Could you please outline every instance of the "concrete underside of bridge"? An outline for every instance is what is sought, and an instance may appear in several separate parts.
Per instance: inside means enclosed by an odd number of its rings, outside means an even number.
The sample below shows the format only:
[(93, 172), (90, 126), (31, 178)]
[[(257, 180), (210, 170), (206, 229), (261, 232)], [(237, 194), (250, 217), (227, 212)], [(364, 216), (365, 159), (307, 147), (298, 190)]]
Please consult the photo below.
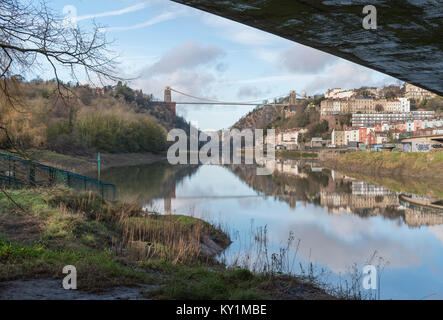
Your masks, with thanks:
[(434, 135), (430, 136), (419, 136), (402, 139), (402, 142), (416, 142), (421, 143), (419, 142), (432, 143), (443, 143), (443, 135)]
[[(338, 0), (318, 1), (300, 0), (173, 0), (173, 1), (197, 8), (268, 32), (323, 51), (403, 80), (434, 92), (443, 96), (443, 6), (440, 0), (358, 0), (350, 1)], [(368, 4), (374, 5), (377, 10), (377, 30), (366, 30), (362, 27), (363, 7)]]

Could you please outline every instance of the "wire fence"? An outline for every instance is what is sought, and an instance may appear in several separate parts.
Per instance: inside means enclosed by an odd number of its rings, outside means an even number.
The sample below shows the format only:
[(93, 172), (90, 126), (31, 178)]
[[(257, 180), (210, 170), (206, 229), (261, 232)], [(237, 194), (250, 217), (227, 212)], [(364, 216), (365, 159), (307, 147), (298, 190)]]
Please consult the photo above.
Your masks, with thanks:
[(85, 176), (45, 165), (35, 162), (26, 160), (6, 154), (0, 153), (0, 185), (12, 188), (21, 188), (27, 186), (53, 186), (60, 185), (67, 186), (73, 189), (81, 191), (91, 191), (99, 193), (104, 199), (113, 199), (115, 196), (115, 185)]

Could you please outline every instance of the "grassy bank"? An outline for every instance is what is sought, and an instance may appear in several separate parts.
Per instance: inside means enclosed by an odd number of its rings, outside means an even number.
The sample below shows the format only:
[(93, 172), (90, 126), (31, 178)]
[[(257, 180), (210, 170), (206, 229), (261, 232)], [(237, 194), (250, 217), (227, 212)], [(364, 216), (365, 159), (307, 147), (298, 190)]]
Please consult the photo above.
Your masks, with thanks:
[(324, 160), (324, 162), (333, 167), (359, 173), (368, 173), (396, 175), (424, 178), (443, 178), (443, 152), (419, 153), (389, 152), (352, 152), (339, 155), (332, 159)]
[(280, 151), (276, 151), (276, 158), (288, 160), (295, 159), (316, 159), (318, 156), (318, 154), (314, 152), (292, 151), (294, 150), (278, 150)]
[(405, 192), (427, 195), (435, 197), (443, 197), (443, 152), (421, 153), (381, 152), (353, 152), (339, 155), (334, 158), (321, 161), (327, 166), (359, 179), (375, 184), (382, 185), (394, 191)]
[[(269, 273), (254, 274), (242, 268), (227, 268), (214, 260), (214, 255), (228, 246), (231, 240), (220, 229), (193, 217), (172, 215), (166, 216), (145, 212), (138, 205), (106, 201), (91, 193), (79, 193), (63, 188), (48, 189), (7, 190), (8, 195), (0, 192), (0, 282), (18, 280), (46, 278), (63, 279), (62, 268), (66, 265), (74, 265), (77, 269), (79, 291), (98, 292), (117, 286), (130, 286), (151, 285), (153, 289), (142, 293), (147, 297), (158, 299), (276, 299), (280, 298), (315, 299), (332, 297), (309, 282), (298, 278)], [(288, 288), (295, 288), (297, 295), (288, 295)]]
[(352, 172), (345, 169), (340, 169), (340, 172), (344, 174), (365, 182), (376, 185), (379, 185), (396, 192), (409, 193), (420, 195), (424, 195), (437, 198), (443, 198), (443, 184), (442, 180), (438, 178), (434, 179), (413, 177), (404, 175), (394, 175), (390, 176), (377, 174), (377, 175), (372, 174)]

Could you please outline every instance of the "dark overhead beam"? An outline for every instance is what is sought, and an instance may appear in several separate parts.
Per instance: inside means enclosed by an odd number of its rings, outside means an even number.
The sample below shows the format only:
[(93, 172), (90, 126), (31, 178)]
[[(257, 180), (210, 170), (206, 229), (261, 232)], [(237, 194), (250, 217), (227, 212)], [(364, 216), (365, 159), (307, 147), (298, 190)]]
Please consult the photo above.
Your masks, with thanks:
[[(331, 0), (325, 1), (292, 0), (172, 0), (180, 3), (242, 23), (317, 49), (384, 73), (434, 92), (443, 96), (443, 6), (440, 0), (391, 0), (355, 1)], [(378, 26), (376, 30), (366, 30), (362, 27), (363, 7), (368, 4), (373, 4), (377, 9)]]

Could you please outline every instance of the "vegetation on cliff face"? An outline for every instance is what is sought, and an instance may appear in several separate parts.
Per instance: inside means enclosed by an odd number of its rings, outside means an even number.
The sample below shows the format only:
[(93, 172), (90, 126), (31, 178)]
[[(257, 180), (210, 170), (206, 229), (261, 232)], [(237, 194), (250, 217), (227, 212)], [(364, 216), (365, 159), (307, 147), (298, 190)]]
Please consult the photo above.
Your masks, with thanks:
[(65, 84), (69, 89), (64, 98), (60, 98), (56, 81), (34, 80), (30, 82), (19, 82), (17, 89), (26, 108), (19, 106), (12, 108), (6, 104), (1, 104), (1, 125), (8, 130), (0, 132), (0, 148), (10, 148), (11, 144), (25, 148), (42, 148), (67, 153), (86, 153), (90, 151), (126, 152), (163, 151), (166, 147), (166, 130), (175, 127), (187, 129), (188, 125), (182, 118), (176, 117), (169, 108), (157, 105), (150, 95), (143, 94), (142, 90), (133, 90), (120, 82), (114, 87), (108, 86), (103, 89), (96, 89), (85, 86)]
[(424, 99), (421, 101), (412, 100), (411, 103), (411, 107), (413, 108), (429, 110), (433, 110), (437, 112), (439, 114), (443, 113), (443, 97), (437, 96), (429, 99)]
[(276, 106), (265, 106), (263, 107), (258, 107), (236, 122), (232, 127), (241, 130), (248, 128), (255, 129), (263, 129), (267, 128), (270, 123), (280, 118), (283, 118), (283, 112), (282, 107)]
[(155, 120), (144, 115), (139, 115), (129, 112), (122, 112), (118, 110), (109, 110), (99, 114), (95, 113), (87, 113), (71, 125), (66, 121), (61, 120), (49, 124), (47, 131), (47, 142), (50, 149), (65, 153), (70, 153), (86, 149), (96, 149), (100, 151), (115, 152), (158, 152), (166, 150), (166, 131)]
[[(322, 99), (305, 99), (303, 100), (297, 100), (297, 104), (295, 106), (291, 106), (293, 112), (292, 116), (285, 118), (285, 109), (281, 106), (274, 106), (270, 105), (256, 108), (245, 116), (232, 126), (233, 128), (242, 129), (248, 128), (269, 129), (273, 128), (277, 130), (282, 130), (296, 128), (306, 128), (308, 133), (304, 134), (303, 139), (307, 141), (311, 138), (320, 136), (325, 138), (329, 138), (329, 133), (330, 129), (327, 121), (320, 121), (320, 114), (319, 105)], [(287, 103), (287, 98), (280, 101), (282, 103)], [(317, 105), (317, 108), (312, 108), (312, 105)]]

